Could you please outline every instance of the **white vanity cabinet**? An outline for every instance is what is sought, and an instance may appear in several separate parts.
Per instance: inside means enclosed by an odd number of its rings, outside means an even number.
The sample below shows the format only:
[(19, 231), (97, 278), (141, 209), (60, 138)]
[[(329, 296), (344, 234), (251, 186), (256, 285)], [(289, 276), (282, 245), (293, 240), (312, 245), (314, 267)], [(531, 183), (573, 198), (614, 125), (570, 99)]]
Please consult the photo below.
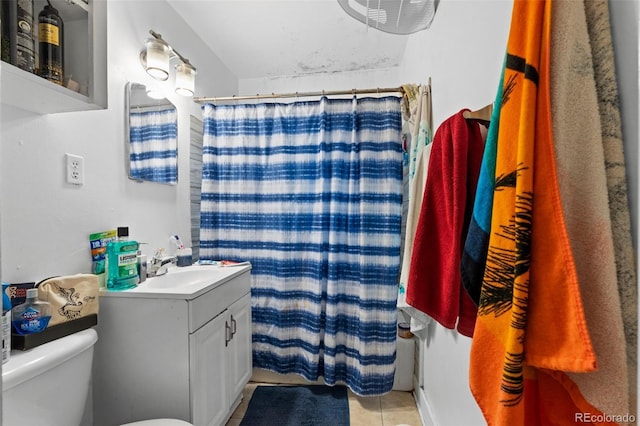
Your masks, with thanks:
[(212, 285), (193, 294), (173, 293), (167, 289), (156, 293), (141, 285), (138, 289), (116, 292), (101, 292), (98, 326), (98, 341), (95, 348), (94, 363), (93, 404), (95, 425), (115, 425), (152, 418), (173, 418), (185, 420), (195, 425), (224, 425), (241, 400), (243, 390), (252, 373), (251, 333), (250, 266), (219, 268), (221, 274)]
[[(193, 406), (192, 421), (195, 425), (222, 425), (240, 401), (236, 399), (242, 394), (243, 388), (250, 378), (252, 370), (251, 351), (250, 295), (247, 294), (228, 308), (225, 312), (208, 323), (190, 337), (191, 371), (191, 397)], [(219, 351), (222, 346), (225, 351)]]
[[(52, 6), (58, 10), (64, 24), (64, 45), (65, 79), (69, 77), (79, 84), (79, 92), (53, 83), (8, 63), (0, 61), (0, 103), (40, 114), (101, 109), (107, 108), (107, 0), (51, 0)], [(37, 52), (38, 46), (37, 35), (38, 15), (46, 3), (46, 0), (34, 0), (34, 35), (36, 39), (35, 47)]]

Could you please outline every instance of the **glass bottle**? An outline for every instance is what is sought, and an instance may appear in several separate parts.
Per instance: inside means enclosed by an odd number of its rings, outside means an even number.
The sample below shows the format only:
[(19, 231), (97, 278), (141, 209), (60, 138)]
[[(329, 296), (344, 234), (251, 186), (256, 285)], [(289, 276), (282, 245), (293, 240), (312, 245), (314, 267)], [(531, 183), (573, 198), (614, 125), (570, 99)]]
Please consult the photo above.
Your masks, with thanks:
[(25, 71), (33, 73), (36, 65), (35, 60), (35, 40), (33, 28), (34, 24), (34, 9), (33, 0), (1, 0), (0, 3), (1, 51), (0, 56), (2, 60), (18, 67)]
[(49, 2), (40, 13), (38, 17), (39, 55), (39, 72), (40, 76), (59, 85), (64, 85), (64, 41), (63, 22), (56, 9)]

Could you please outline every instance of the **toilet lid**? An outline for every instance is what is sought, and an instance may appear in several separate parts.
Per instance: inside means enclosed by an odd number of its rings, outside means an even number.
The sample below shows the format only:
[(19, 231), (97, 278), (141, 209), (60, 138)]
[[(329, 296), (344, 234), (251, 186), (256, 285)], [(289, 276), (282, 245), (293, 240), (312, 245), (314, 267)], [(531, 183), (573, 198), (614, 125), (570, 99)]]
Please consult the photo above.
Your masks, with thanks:
[(193, 426), (192, 424), (182, 420), (176, 419), (163, 418), (161, 419), (152, 419), (134, 422), (125, 424), (120, 426)]

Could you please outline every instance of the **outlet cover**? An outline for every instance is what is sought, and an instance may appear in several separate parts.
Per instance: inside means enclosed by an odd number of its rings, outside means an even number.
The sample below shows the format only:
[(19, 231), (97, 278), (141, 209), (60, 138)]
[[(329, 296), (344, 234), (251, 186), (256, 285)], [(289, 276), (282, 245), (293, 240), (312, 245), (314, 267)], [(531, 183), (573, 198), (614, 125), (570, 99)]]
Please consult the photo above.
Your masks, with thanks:
[(80, 185), (84, 185), (84, 158), (80, 156), (66, 153), (65, 155), (66, 159), (66, 182), (71, 184)]

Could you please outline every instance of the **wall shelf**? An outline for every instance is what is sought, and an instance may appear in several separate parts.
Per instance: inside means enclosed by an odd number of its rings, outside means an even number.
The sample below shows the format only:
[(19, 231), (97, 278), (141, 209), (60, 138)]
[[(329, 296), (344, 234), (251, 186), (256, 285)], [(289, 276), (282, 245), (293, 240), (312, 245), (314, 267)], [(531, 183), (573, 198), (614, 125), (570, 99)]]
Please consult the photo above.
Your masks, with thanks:
[[(107, 108), (107, 45), (106, 0), (91, 0), (87, 3), (81, 0), (76, 0), (74, 5), (61, 0), (52, 0), (53, 4), (59, 11), (65, 26), (64, 40), (65, 44), (65, 73), (83, 86), (83, 94), (55, 84), (10, 64), (0, 61), (0, 100), (2, 104), (41, 114), (103, 109)], [(34, 4), (34, 19), (37, 24), (37, 15), (42, 9), (43, 2), (36, 0)]]

